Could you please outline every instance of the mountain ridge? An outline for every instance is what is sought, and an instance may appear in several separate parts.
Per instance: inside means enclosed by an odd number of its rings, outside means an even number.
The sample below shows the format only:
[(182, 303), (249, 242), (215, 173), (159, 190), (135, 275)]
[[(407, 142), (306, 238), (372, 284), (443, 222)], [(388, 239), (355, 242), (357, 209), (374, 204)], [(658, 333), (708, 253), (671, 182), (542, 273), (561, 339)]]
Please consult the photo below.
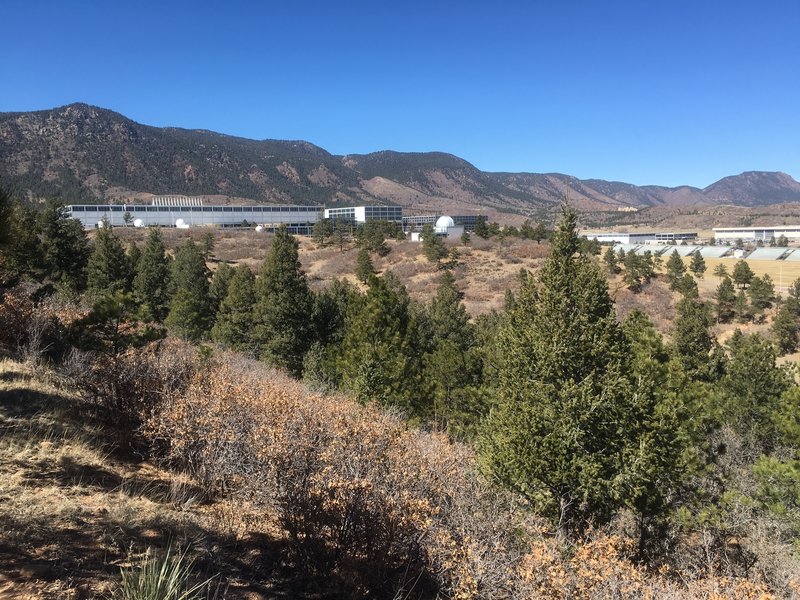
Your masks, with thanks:
[(16, 194), (33, 200), (56, 197), (68, 202), (117, 202), (168, 193), (209, 196), (230, 201), (246, 200), (265, 203), (340, 204), (386, 203), (403, 205), (414, 211), (461, 210), (510, 212), (532, 215), (550, 211), (566, 196), (578, 209), (594, 211), (614, 211), (627, 207), (679, 206), (727, 204), (750, 206), (800, 202), (800, 183), (782, 172), (749, 171), (726, 177), (702, 189), (691, 186), (638, 185), (599, 179), (580, 179), (563, 173), (483, 172), (465, 159), (446, 152), (401, 152), (386, 150), (364, 154), (333, 155), (322, 147), (303, 140), (250, 139), (207, 130), (144, 125), (112, 110), (76, 102), (62, 107), (37, 111), (0, 113), (0, 180)]

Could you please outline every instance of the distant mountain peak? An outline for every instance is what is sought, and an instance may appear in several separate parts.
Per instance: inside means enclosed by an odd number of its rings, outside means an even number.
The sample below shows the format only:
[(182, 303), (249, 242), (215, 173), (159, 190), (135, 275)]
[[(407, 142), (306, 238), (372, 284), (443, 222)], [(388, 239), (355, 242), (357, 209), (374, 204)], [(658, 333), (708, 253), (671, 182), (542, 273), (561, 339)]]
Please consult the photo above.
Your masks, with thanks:
[(304, 140), (253, 140), (200, 129), (162, 128), (142, 125), (114, 111), (80, 102), (47, 110), (19, 113), (0, 113), (0, 180), (15, 194), (32, 198), (61, 198), (68, 202), (94, 201), (113, 202), (154, 194), (170, 193), (248, 199), (266, 203), (339, 204), (394, 203), (429, 212), (461, 207), (471, 210), (491, 210), (529, 214), (551, 211), (566, 195), (576, 207), (585, 210), (613, 210), (627, 206), (663, 206), (709, 204), (738, 204), (747, 206), (800, 201), (800, 183), (783, 172), (749, 171), (725, 178), (701, 190), (690, 186), (638, 186), (622, 182), (594, 179), (582, 180), (562, 173), (484, 173), (463, 158), (444, 152), (400, 152), (392, 150), (336, 156)]

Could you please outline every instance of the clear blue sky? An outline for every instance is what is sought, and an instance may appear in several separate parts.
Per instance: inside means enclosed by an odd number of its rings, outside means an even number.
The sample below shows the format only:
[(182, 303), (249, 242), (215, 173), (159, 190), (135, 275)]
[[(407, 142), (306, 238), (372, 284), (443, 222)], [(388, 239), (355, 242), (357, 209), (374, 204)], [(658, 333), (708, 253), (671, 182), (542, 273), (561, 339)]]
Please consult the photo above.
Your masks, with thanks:
[(558, 172), (644, 184), (706, 186), (721, 177), (747, 170), (782, 170), (800, 179), (800, 2), (607, 1), (449, 2), (235, 2), (131, 2), (2, 0), (0, 63), (0, 112), (43, 109), (79, 101), (110, 108), (146, 124), (208, 129), (253, 138), (306, 139), (338, 155), (392, 149), (403, 151), (441, 150), (459, 155), (484, 170)]

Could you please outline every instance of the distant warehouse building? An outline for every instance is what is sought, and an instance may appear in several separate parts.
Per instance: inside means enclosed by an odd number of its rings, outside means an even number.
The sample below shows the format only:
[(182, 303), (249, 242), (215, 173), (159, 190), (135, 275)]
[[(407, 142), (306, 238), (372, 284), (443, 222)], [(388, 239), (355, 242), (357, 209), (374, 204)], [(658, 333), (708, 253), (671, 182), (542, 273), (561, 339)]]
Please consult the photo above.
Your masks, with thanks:
[(210, 226), (226, 227), (261, 226), (267, 231), (271, 231), (285, 224), (291, 233), (310, 235), (313, 225), (319, 218), (321, 210), (320, 206), (251, 206), (205, 205), (190, 198), (185, 204), (177, 202), (174, 197), (170, 199), (157, 198), (151, 205), (132, 204), (114, 205), (72, 205), (65, 207), (70, 217), (78, 219), (87, 230), (98, 227), (105, 217), (111, 226), (131, 225), (138, 227), (156, 226), (169, 227), (187, 227)]
[(800, 241), (800, 225), (776, 225), (773, 226), (718, 228), (713, 229), (715, 240), (718, 243), (728, 244), (733, 243), (739, 240), (754, 242), (761, 241), (768, 242), (783, 236), (791, 241)]
[(396, 206), (358, 206), (354, 207), (342, 207), (328, 208), (324, 209), (324, 218), (336, 221), (344, 221), (350, 223), (361, 224), (370, 221), (386, 221), (395, 222), (401, 224), (403, 220), (402, 207)]
[(581, 236), (591, 240), (595, 240), (601, 243), (616, 244), (646, 244), (651, 243), (655, 244), (696, 240), (697, 236), (697, 232), (582, 232)]
[[(411, 231), (420, 230), (426, 224), (435, 225), (440, 218), (447, 215), (414, 215), (412, 216), (402, 216), (402, 222), (403, 230), (407, 232)], [(488, 217), (485, 215), (454, 215), (450, 217), (456, 227), (463, 227), (464, 231), (474, 232), (478, 221), (482, 221), (488, 224)]]

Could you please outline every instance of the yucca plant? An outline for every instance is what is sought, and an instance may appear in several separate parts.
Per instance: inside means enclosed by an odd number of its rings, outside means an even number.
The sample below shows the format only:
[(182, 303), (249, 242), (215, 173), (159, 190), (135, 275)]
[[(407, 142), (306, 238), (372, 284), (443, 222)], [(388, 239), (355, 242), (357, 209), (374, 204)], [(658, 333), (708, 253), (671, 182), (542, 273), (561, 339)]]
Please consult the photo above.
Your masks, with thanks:
[(143, 565), (137, 567), (123, 568), (121, 572), (121, 586), (113, 596), (113, 600), (203, 600), (207, 595), (208, 586), (213, 577), (195, 585), (191, 585), (190, 578), (193, 561), (188, 559), (185, 552), (174, 553), (168, 546), (166, 553), (162, 556), (154, 555), (149, 549)]

